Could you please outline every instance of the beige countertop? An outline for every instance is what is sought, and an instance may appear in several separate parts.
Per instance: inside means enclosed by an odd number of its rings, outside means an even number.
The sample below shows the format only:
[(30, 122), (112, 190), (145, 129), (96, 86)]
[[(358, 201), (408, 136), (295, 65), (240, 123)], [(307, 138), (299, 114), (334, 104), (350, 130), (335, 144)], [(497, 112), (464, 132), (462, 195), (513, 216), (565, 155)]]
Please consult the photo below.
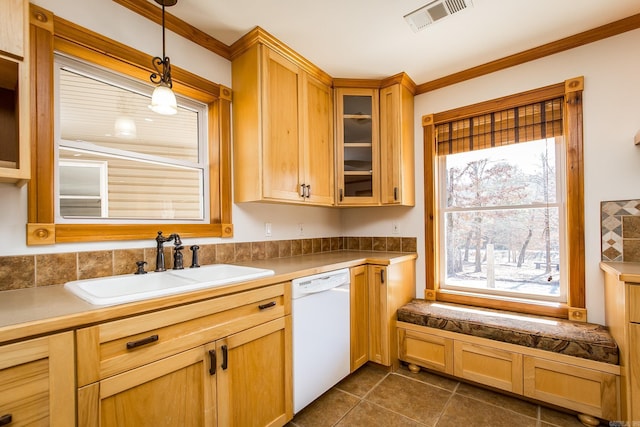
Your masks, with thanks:
[(601, 262), (600, 266), (602, 270), (608, 273), (614, 274), (619, 280), (625, 282), (640, 283), (640, 263), (634, 262)]
[(291, 280), (295, 278), (333, 270), (365, 264), (375, 264), (386, 265), (417, 258), (415, 253), (357, 251), (337, 251), (295, 257), (235, 263), (241, 265), (272, 269), (276, 275), (256, 280), (208, 289), (112, 306), (98, 306), (92, 305), (70, 293), (61, 285), (4, 291), (0, 292), (0, 344), (58, 331), (68, 330), (95, 323), (175, 306)]

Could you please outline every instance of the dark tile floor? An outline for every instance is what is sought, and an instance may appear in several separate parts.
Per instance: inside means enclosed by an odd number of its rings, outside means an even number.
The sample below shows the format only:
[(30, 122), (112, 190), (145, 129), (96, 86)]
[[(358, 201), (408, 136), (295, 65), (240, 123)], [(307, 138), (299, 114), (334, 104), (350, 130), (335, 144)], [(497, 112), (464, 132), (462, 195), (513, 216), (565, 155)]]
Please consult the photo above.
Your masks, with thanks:
[(423, 371), (414, 375), (405, 366), (394, 372), (390, 372), (385, 368), (372, 364), (368, 364), (359, 369), (313, 402), (294, 417), (287, 427), (355, 426), (370, 427), (376, 426), (393, 427), (397, 426), (466, 427), (470, 426), (513, 427), (578, 427), (583, 426), (574, 415), (556, 411), (539, 405), (474, 386), (448, 378)]

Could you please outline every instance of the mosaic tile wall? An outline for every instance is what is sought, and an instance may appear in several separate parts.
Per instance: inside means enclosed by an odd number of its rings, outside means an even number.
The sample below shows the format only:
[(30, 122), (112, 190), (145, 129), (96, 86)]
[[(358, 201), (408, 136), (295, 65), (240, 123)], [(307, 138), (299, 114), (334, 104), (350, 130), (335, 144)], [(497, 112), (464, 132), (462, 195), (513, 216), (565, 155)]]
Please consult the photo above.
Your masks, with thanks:
[(601, 202), (601, 257), (602, 261), (611, 261), (640, 262), (640, 200), (626, 200), (622, 201), (609, 201)]
[[(32, 255), (0, 257), (0, 291), (33, 287), (63, 284), (69, 281), (133, 273), (136, 261), (143, 260), (147, 261), (146, 271), (155, 269), (155, 247), (144, 248)], [(385, 251), (394, 252), (416, 252), (417, 241), (416, 237), (329, 237), (321, 238), (212, 244), (199, 246), (198, 260), (200, 265), (291, 257), (316, 253), (346, 250)], [(164, 248), (167, 268), (173, 266), (172, 245)], [(183, 250), (185, 267), (191, 266), (191, 250)]]

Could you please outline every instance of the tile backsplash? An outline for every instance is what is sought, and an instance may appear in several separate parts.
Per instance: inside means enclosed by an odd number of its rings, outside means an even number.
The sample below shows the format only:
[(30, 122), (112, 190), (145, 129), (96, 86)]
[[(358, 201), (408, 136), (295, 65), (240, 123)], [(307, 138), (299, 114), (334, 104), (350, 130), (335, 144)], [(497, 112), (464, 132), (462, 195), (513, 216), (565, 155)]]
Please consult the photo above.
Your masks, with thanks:
[(609, 201), (601, 202), (601, 261), (610, 261), (640, 262), (640, 200), (624, 200), (622, 201)]
[[(74, 280), (132, 273), (136, 270), (136, 261), (143, 260), (147, 262), (146, 271), (152, 271), (155, 267), (156, 247), (145, 248), (47, 254), (0, 257), (0, 291), (33, 287), (61, 284)], [(200, 265), (291, 257), (315, 253), (348, 250), (386, 251), (393, 252), (416, 252), (418, 240), (414, 237), (328, 237), (304, 239), (248, 242), (200, 245), (198, 260)], [(164, 248), (167, 268), (173, 266), (172, 245)], [(191, 266), (192, 252), (186, 248), (183, 252), (185, 267)]]

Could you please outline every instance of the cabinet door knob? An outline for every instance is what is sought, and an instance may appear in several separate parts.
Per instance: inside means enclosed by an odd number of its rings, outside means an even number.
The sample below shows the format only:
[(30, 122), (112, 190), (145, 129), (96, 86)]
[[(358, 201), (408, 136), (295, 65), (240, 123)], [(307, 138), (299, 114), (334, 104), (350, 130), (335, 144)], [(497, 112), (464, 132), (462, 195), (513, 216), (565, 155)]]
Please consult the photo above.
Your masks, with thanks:
[(209, 350), (210, 366), (209, 372), (211, 376), (216, 374), (216, 366), (217, 362), (216, 353), (215, 349), (213, 350)]
[(12, 421), (12, 414), (8, 414), (0, 416), (0, 426), (2, 426), (9, 425)]
[(155, 342), (159, 340), (159, 335), (155, 334), (145, 338), (135, 341), (127, 342), (126, 347), (128, 349), (132, 349), (149, 344)]

